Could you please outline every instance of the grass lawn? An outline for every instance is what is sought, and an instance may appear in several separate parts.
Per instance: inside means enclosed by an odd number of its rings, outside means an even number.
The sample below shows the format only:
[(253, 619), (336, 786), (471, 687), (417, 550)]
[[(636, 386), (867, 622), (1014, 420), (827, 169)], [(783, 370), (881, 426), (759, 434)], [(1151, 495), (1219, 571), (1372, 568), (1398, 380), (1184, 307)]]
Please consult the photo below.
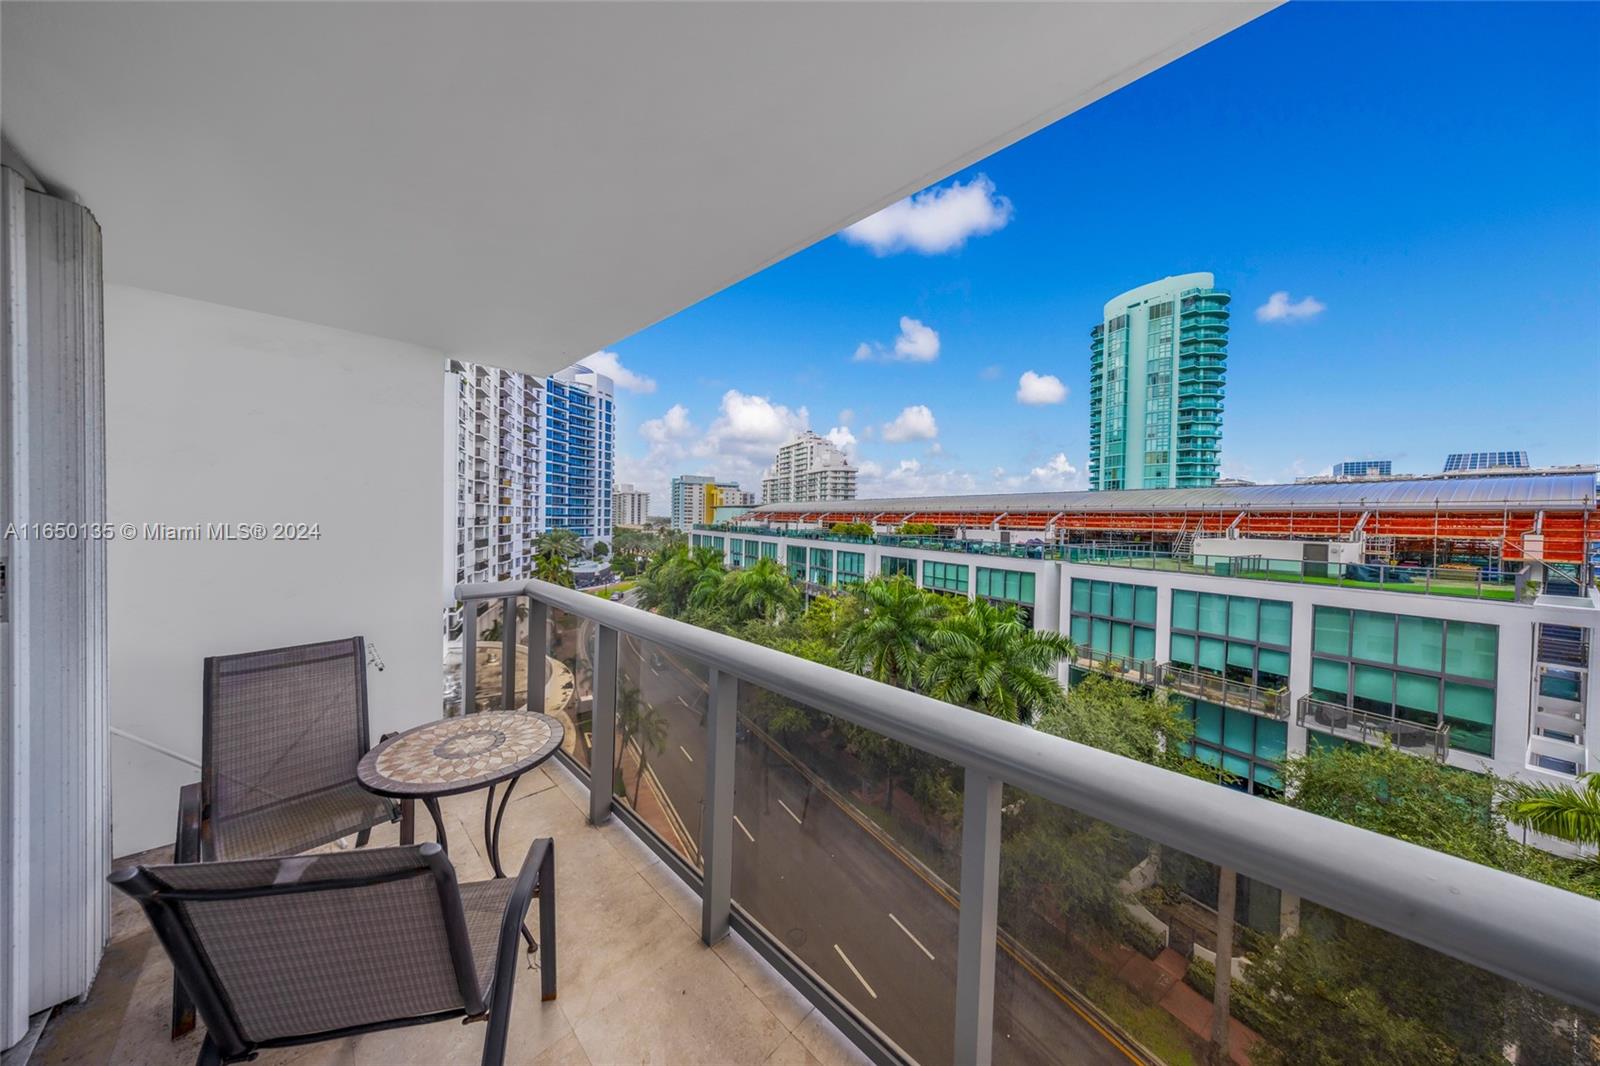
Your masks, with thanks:
[(610, 585), (584, 589), (587, 593), (602, 599), (608, 599), (614, 592), (625, 592), (633, 588), (638, 583), (634, 580), (627, 580)]

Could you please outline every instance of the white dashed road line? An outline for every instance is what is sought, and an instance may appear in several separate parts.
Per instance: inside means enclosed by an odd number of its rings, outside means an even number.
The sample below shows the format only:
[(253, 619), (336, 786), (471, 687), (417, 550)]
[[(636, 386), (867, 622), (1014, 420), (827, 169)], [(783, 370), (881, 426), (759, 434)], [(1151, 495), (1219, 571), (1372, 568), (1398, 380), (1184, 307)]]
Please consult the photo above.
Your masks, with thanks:
[(692, 763), (694, 762), (693, 756), (681, 745), (680, 745), (679, 749), (686, 759)]
[(926, 947), (892, 912), (889, 916), (896, 926), (926, 955), (929, 960), (934, 960), (935, 956)]
[(837, 944), (834, 944), (835, 950), (866, 991), (872, 998), (877, 999), (877, 994), (853, 963)]
[(780, 798), (778, 802), (794, 821), (798, 824), (804, 824), (802, 818), (798, 815)]
[(740, 829), (751, 843), (754, 843), (755, 839), (748, 829), (736, 814), (733, 819), (738, 828)]

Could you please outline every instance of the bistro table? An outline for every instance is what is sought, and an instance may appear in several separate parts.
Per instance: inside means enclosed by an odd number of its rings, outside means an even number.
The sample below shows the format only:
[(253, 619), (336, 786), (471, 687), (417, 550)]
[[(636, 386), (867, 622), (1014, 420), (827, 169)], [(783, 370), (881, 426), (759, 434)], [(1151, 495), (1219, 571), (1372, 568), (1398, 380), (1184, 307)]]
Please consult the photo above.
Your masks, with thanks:
[[(432, 722), (389, 737), (367, 753), (357, 765), (357, 779), (364, 788), (379, 795), (410, 801), (421, 799), (434, 820), (439, 845), (449, 852), (445, 827), (438, 801), (442, 797), (488, 788), (484, 811), (484, 839), (495, 877), (505, 878), (499, 855), (499, 835), (506, 808), (519, 777), (548, 759), (562, 744), (565, 726), (552, 716), (530, 711), (510, 712), (479, 712)], [(504, 782), (505, 788), (497, 811), (494, 804), (496, 788)]]

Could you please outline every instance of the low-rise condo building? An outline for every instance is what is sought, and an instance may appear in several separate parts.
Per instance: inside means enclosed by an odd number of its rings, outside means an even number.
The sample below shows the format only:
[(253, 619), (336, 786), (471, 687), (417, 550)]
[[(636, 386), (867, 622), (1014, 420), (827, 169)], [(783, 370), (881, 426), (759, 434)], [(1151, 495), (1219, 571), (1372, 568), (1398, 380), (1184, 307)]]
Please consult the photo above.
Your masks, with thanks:
[[(1467, 768), (1538, 780), (1567, 780), (1600, 766), (1600, 737), (1586, 728), (1600, 713), (1592, 686), (1600, 609), (1585, 551), (1600, 534), (1592, 473), (1150, 491), (1086, 492), (866, 500), (824, 506), (762, 505), (729, 527), (697, 529), (693, 543), (717, 547), (734, 567), (773, 557), (813, 593), (901, 573), (926, 589), (1016, 605), (1035, 628), (1070, 634), (1078, 653), (1062, 680), (1088, 669), (1108, 669), (1140, 683), (1165, 686), (1184, 699), (1196, 724), (1195, 752), (1249, 791), (1277, 791), (1282, 758), (1316, 744), (1385, 743)], [(871, 523), (871, 537), (830, 533), (838, 522)], [(906, 521), (936, 526), (933, 537), (897, 534)]]

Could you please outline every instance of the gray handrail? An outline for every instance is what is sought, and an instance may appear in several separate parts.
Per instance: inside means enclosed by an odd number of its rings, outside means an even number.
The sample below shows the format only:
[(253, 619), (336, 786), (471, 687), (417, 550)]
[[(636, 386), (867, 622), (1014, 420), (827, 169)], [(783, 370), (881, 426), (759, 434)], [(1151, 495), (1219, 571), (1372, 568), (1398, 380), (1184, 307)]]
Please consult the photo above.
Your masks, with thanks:
[(695, 626), (542, 581), (460, 584), (455, 591), (462, 601), (525, 595), (567, 612), (689, 656), (716, 669), (1095, 818), (1217, 864), (1590, 1010), (1600, 1010), (1600, 901), (1175, 773)]

